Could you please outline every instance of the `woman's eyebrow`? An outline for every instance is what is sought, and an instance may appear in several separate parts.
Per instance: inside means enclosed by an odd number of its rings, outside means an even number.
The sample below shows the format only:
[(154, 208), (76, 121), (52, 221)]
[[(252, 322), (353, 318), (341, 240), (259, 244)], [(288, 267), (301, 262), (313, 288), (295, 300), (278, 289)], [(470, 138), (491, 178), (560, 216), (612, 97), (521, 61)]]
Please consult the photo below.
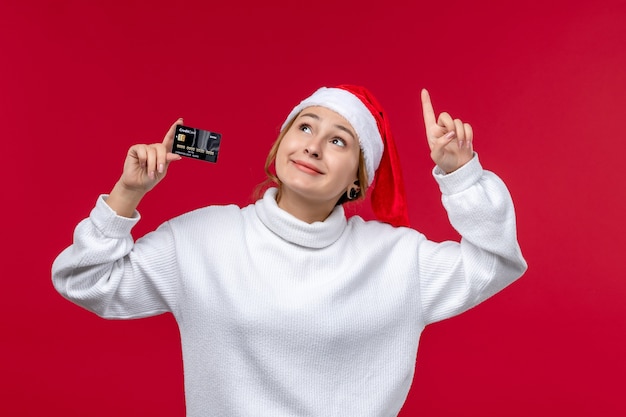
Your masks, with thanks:
[(335, 127), (343, 131), (344, 131), (350, 135), (354, 141), (357, 141), (357, 139), (353, 133), (346, 127), (342, 125), (335, 125)]
[(313, 118), (317, 120), (320, 120), (320, 117), (318, 115), (311, 113), (304, 113), (300, 115), (300, 117), (304, 117), (307, 116)]
[[(356, 141), (357, 139), (353, 133), (346, 127), (342, 125), (336, 123), (335, 127), (347, 133)], [(322, 119), (317, 115), (312, 113), (305, 113), (300, 115), (300, 117), (304, 117), (307, 116), (317, 120), (318, 120)]]

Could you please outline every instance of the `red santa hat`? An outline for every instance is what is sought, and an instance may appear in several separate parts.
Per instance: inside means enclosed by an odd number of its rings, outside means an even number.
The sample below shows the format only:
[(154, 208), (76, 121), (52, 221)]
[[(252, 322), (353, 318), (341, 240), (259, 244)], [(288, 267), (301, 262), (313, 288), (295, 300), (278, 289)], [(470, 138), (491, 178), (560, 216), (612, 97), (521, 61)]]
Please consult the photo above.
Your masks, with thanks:
[(378, 220), (397, 226), (408, 226), (409, 222), (405, 191), (402, 176), (400, 162), (387, 118), (382, 107), (372, 94), (363, 87), (351, 85), (340, 85), (334, 88), (322, 87), (298, 104), (287, 117), (282, 127), (283, 128), (305, 108), (313, 106), (321, 106), (337, 112), (348, 121), (357, 134), (364, 159), (369, 186), (375, 181), (371, 197), (372, 208)]

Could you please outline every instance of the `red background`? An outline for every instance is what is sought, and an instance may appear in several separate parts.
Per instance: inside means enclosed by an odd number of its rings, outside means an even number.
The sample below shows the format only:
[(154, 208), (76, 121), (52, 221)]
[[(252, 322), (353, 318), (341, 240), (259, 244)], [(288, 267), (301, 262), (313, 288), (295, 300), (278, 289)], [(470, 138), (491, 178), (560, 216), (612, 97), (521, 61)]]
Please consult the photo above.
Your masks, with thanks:
[(254, 186), (263, 180), (263, 162), (280, 124), (293, 105), (321, 85), (361, 84), (370, 88), (388, 111), (403, 162), (413, 226), (435, 240), (458, 238), (447, 221), (434, 180), (422, 123), (418, 89), (429, 88), (436, 111), (447, 111), (473, 124), (476, 148), (485, 167), (498, 173), (510, 188), (518, 212), (519, 240), (530, 267), (523, 278), (472, 311), (426, 328), (421, 342), (415, 381), (401, 416), (626, 416), (623, 396), (626, 373), (626, 290), (623, 243), (625, 210), (623, 161), (626, 150), (626, 6), (623, 1), (569, 2), (415, 1), (366, 4), (361, 1), (266, 2), (44, 1), (3, 1), (0, 7), (0, 120), (4, 149), (0, 165), (4, 248), (2, 252), (0, 320), (0, 416), (104, 416), (117, 415), (184, 416), (182, 366), (177, 328), (171, 315), (126, 322), (103, 320), (62, 299), (50, 285), (50, 263), (70, 241), (75, 224), (88, 214), (98, 194), (109, 191), (120, 174), (126, 149), (133, 143), (159, 141), (173, 120), (182, 115), (187, 124), (223, 133), (219, 164), (185, 160), (172, 167), (167, 179), (141, 203), (142, 220), (134, 232), (137, 237), (173, 216), (206, 204), (248, 203)]

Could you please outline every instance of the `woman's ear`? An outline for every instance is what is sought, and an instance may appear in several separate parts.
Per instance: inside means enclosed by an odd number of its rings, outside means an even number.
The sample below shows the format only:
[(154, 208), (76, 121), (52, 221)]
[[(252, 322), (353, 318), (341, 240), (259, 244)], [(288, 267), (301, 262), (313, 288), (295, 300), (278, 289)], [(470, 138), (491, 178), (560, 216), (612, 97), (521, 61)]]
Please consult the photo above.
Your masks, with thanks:
[(357, 198), (359, 196), (360, 190), (359, 183), (358, 179), (356, 180), (355, 180), (353, 184), (347, 192), (347, 196), (349, 200), (353, 200)]

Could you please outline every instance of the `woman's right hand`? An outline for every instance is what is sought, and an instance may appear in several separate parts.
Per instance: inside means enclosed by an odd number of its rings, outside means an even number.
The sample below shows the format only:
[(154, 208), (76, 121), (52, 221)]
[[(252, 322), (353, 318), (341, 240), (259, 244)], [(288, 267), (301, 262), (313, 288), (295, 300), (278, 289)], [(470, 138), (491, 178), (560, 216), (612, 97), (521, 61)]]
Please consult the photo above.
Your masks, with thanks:
[(181, 156), (171, 152), (176, 126), (183, 124), (183, 119), (179, 118), (170, 128), (161, 143), (133, 145), (128, 151), (125, 161), (122, 175), (107, 198), (106, 202), (119, 216), (131, 217), (143, 196), (161, 181), (165, 176), (170, 163), (176, 160), (180, 160)]
[(171, 152), (174, 139), (174, 133), (177, 125), (182, 125), (183, 121), (181, 117), (169, 129), (161, 143), (145, 144), (141, 144), (133, 145), (129, 150), (124, 165), (123, 173), (120, 179), (121, 184), (130, 191), (135, 191), (144, 194), (149, 191), (165, 177), (170, 162), (181, 159), (180, 155), (175, 154)]

